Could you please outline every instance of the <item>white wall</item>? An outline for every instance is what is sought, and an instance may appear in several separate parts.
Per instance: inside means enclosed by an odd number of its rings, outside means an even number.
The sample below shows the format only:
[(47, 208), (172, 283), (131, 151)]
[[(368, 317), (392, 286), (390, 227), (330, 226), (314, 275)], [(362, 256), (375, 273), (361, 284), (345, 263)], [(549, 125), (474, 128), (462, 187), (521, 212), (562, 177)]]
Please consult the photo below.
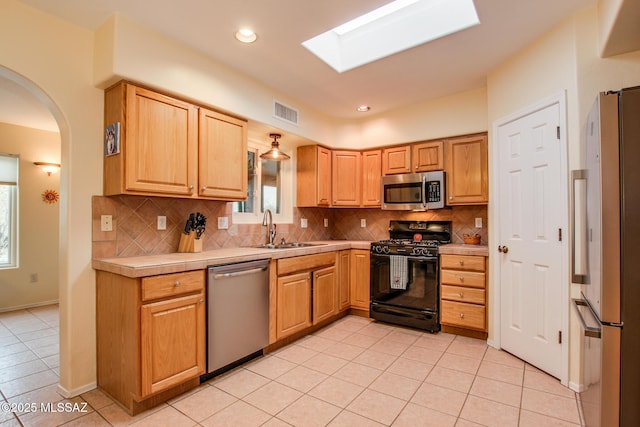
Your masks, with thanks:
[[(59, 203), (51, 204), (42, 201), (42, 193), (46, 190), (53, 190), (59, 193), (59, 174), (49, 176), (32, 163), (37, 161), (60, 163), (60, 137), (58, 133), (39, 130), (0, 122), (0, 152), (20, 155), (19, 172), (19, 264), (18, 268), (0, 270), (0, 311), (4, 311), (56, 302), (58, 301), (59, 258)], [(30, 282), (30, 276), (35, 273), (39, 276), (37, 282)]]
[(5, 0), (0, 3), (0, 39), (5, 40), (0, 45), (0, 75), (17, 81), (39, 97), (51, 110), (59, 125), (61, 141), (60, 210), (60, 270), (59, 279), (60, 293), (60, 390), (69, 396), (95, 386), (96, 370), (95, 339), (95, 274), (91, 267), (91, 196), (102, 192), (102, 163), (101, 159), (103, 108), (103, 92), (93, 86), (93, 34), (13, 0)]
[(486, 88), (481, 88), (422, 103), (383, 114), (370, 116), (355, 123), (345, 123), (338, 126), (335, 142), (336, 147), (353, 148), (364, 148), (441, 138), (487, 131), (487, 93)]

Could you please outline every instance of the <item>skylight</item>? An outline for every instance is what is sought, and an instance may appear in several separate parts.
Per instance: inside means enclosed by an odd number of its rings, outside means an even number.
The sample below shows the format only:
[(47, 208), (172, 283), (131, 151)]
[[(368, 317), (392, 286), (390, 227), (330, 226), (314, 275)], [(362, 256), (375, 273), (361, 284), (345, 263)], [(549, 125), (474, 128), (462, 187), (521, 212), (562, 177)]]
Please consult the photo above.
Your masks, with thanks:
[(302, 45), (338, 72), (338, 74), (374, 61), (479, 24), (479, 20), (472, 0), (396, 0), (302, 43)]

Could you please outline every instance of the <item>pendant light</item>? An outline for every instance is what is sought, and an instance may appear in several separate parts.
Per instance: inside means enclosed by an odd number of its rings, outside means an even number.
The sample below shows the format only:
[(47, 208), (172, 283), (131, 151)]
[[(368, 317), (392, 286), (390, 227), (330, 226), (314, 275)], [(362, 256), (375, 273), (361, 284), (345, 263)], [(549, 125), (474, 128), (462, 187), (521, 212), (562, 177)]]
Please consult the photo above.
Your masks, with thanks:
[(271, 142), (272, 148), (268, 151), (260, 155), (260, 158), (266, 160), (278, 161), (291, 159), (289, 158), (291, 157), (281, 151), (280, 151), (279, 147), (278, 138), (281, 138), (282, 135), (277, 133), (272, 133), (268, 136), (273, 139), (272, 144)]

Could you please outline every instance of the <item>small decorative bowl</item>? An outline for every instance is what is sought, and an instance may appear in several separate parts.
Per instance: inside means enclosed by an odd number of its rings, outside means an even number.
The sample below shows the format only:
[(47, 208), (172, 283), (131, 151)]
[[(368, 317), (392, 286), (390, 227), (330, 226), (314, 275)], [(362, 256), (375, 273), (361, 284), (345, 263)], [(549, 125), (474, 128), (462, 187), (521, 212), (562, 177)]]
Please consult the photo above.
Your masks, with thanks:
[(465, 245), (466, 244), (471, 244), (476, 245), (480, 244), (481, 240), (481, 236), (478, 234), (473, 235), (465, 234), (463, 237)]

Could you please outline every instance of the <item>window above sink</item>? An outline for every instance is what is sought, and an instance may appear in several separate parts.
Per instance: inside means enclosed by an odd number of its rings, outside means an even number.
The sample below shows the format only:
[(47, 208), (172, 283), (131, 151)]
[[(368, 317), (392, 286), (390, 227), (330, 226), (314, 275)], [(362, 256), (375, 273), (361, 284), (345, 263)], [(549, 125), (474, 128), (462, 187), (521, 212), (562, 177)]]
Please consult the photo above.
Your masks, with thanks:
[(293, 223), (293, 195), (295, 194), (293, 186), (293, 170), (291, 161), (278, 162), (260, 159), (259, 155), (269, 150), (270, 145), (249, 139), (248, 144), (247, 160), (248, 166), (248, 196), (246, 201), (233, 203), (233, 223), (253, 224), (262, 223), (263, 214), (265, 209), (270, 209), (273, 214), (273, 220), (274, 224)]

